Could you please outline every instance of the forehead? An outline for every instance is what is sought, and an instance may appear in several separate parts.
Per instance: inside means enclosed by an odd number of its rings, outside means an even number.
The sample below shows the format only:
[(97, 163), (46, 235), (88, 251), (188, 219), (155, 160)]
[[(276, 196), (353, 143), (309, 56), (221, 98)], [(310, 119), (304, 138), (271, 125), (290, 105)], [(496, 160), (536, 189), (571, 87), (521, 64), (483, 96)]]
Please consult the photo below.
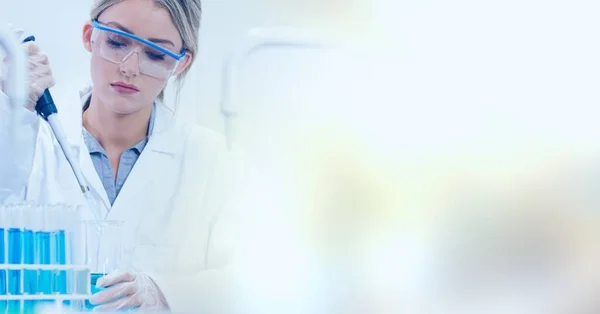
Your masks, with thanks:
[(175, 44), (176, 48), (181, 48), (182, 42), (179, 33), (172, 20), (168, 11), (151, 0), (125, 0), (114, 5), (106, 9), (98, 18), (100, 22), (116, 28), (115, 23), (125, 28), (132, 33), (140, 37), (148, 39), (153, 38), (169, 40)]

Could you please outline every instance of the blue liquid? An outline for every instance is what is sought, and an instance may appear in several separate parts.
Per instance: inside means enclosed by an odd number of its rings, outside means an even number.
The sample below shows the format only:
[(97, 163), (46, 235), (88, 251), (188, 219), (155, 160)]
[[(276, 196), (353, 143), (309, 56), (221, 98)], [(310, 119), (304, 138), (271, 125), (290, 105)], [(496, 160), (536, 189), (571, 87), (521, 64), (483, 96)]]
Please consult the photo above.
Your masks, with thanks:
[(0, 263), (4, 263), (5, 261), (5, 233), (3, 228), (0, 228)]
[[(92, 295), (104, 289), (105, 288), (97, 288), (96, 285), (98, 279), (104, 276), (105, 276), (105, 274), (99, 273), (91, 273), (90, 276), (91, 289), (90, 290)], [(93, 309), (95, 306), (90, 303), (89, 304), (89, 300), (86, 300), (86, 309)]]
[(24, 308), (23, 312), (26, 314), (32, 313), (31, 314), (35, 313), (35, 308), (39, 303), (41, 301), (27, 300), (25, 301), (24, 302)]
[[(25, 230), (22, 234), (23, 246), (23, 264), (35, 264), (35, 255), (34, 236), (33, 231), (29, 230)], [(23, 280), (24, 285), (23, 289), (24, 293), (31, 294), (37, 294), (37, 270), (24, 270), (24, 282)]]
[[(8, 264), (20, 264), (22, 260), (22, 237), (20, 229), (14, 228), (10, 228), (8, 231)], [(18, 295), (22, 294), (21, 279), (21, 270), (8, 270), (8, 294), (13, 295)], [(19, 313), (21, 309), (21, 305), (20, 301), (8, 301), (8, 313)]]
[[(3, 228), (0, 228), (0, 263), (4, 263), (5, 261), (5, 233)], [(0, 295), (6, 295), (7, 293), (7, 283), (6, 270), (0, 270)], [(6, 312), (7, 305), (7, 301), (0, 301), (0, 313), (2, 313)]]
[[(25, 230), (22, 232), (23, 250), (23, 264), (35, 264), (35, 251), (34, 234), (32, 230)], [(23, 289), (24, 293), (29, 294), (37, 294), (37, 284), (38, 276), (36, 270), (24, 270), (23, 277), (24, 275), (23, 282), (24, 286)], [(38, 305), (36, 301), (29, 300), (24, 302), (24, 313), (34, 313), (35, 306)]]
[[(55, 249), (53, 259), (53, 264), (66, 265), (66, 244), (65, 231), (61, 229), (60, 231), (52, 232), (51, 237), (52, 235), (53, 246)], [(52, 290), (55, 293), (63, 294), (67, 294), (67, 274), (66, 270), (62, 270), (58, 271), (53, 271), (52, 281), (53, 285)]]
[[(38, 264), (47, 265), (51, 264), (51, 250), (50, 232), (43, 232), (39, 231), (34, 233), (36, 252), (36, 260)], [(38, 276), (38, 292), (45, 294), (50, 294), (52, 291), (52, 271), (48, 270), (40, 270)]]
[[(9, 264), (21, 264), (22, 256), (22, 243), (21, 230), (14, 228), (8, 229), (8, 260)], [(12, 295), (18, 295), (22, 294), (21, 283), (21, 270), (8, 270), (8, 293)]]
[[(6, 284), (7, 284), (6, 280), (7, 280), (6, 274), (6, 270), (0, 270), (0, 295), (6, 295), (7, 293)], [(7, 302), (6, 300), (2, 300), (1, 302), (0, 300), (0, 313), (5, 313), (7, 308)]]
[(98, 279), (106, 275), (107, 274), (97, 273), (92, 273), (91, 275), (90, 273), (91, 292), (93, 294), (94, 294), (102, 290), (104, 289), (102, 288), (97, 288), (96, 285)]
[(10, 300), (12, 301), (8, 301), (8, 312), (6, 313), (21, 313), (21, 303), (20, 301)]

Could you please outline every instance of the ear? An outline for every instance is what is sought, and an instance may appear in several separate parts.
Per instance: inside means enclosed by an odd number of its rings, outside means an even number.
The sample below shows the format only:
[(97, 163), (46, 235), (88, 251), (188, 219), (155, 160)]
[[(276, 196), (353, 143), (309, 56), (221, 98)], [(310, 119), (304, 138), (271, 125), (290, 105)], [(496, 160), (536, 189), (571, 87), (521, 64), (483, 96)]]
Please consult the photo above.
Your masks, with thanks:
[(86, 22), (83, 27), (82, 38), (83, 43), (84, 47), (88, 52), (92, 52), (92, 41), (91, 43), (93, 28), (91, 22)]
[(174, 73), (174, 76), (178, 76), (191, 65), (193, 59), (193, 55), (189, 52), (187, 50), (185, 56), (181, 59)]

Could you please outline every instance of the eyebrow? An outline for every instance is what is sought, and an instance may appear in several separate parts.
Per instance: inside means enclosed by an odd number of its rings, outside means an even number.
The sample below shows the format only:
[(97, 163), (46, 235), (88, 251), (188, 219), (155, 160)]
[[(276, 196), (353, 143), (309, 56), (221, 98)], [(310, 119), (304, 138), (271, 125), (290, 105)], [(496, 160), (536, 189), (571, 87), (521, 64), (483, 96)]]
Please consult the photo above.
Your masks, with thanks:
[[(135, 33), (130, 30), (117, 22), (110, 22), (106, 24), (109, 25), (113, 25), (117, 28), (121, 30), (130, 34), (135, 35)], [(148, 38), (148, 40), (153, 42), (156, 43), (168, 44), (174, 47), (175, 47), (174, 43), (171, 41), (166, 39), (154, 38)]]

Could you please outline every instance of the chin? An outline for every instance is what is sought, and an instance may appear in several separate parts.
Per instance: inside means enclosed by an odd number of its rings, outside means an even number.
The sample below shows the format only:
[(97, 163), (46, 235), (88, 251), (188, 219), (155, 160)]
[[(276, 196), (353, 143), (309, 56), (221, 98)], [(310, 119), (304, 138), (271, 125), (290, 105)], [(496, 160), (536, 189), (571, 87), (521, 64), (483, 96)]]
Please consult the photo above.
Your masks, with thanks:
[(115, 113), (123, 115), (126, 115), (134, 113), (139, 111), (143, 109), (144, 107), (145, 106), (121, 105), (117, 105), (113, 106), (109, 106), (109, 109)]
[(118, 95), (111, 95), (108, 99), (108, 101), (104, 102), (106, 107), (111, 111), (115, 113), (125, 115), (137, 112), (144, 108), (146, 106), (142, 105), (146, 102), (140, 100), (138, 97), (129, 97)]
[(119, 99), (115, 96), (116, 99), (105, 104), (108, 109), (113, 112), (119, 114), (125, 115), (129, 114), (134, 113), (144, 108), (144, 106), (139, 104), (141, 102), (135, 102), (131, 100)]

